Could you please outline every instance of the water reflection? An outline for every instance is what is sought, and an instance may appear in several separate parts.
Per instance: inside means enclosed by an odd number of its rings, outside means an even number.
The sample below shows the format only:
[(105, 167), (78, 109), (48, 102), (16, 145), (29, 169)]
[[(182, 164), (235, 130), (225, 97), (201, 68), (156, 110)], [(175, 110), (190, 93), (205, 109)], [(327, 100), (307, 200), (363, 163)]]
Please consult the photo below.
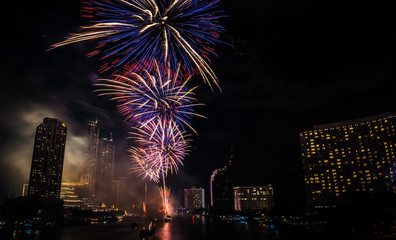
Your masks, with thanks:
[(12, 233), (12, 239), (15, 240), (39, 240), (41, 239), (42, 231), (43, 230), (14, 230)]
[(192, 220), (193, 224), (205, 224), (205, 216), (200, 216), (194, 215), (193, 217), (192, 215)]
[(173, 237), (172, 239), (171, 228), (171, 224), (170, 222), (166, 222), (166, 224), (165, 222), (161, 229), (160, 235), (163, 240), (167, 240), (174, 239)]
[[(203, 235), (206, 235), (207, 233), (206, 224), (206, 220), (205, 216), (201, 216), (196, 215), (192, 216), (192, 222), (194, 226), (197, 230), (197, 231), (201, 231)], [(201, 227), (200, 228), (200, 229), (197, 228)]]
[(178, 217), (172, 218), (172, 221), (164, 223), (160, 221), (156, 223), (157, 228), (154, 235), (144, 238), (139, 238), (139, 233), (142, 227), (147, 225), (147, 221), (143, 219), (132, 220), (139, 222), (139, 227), (134, 229), (130, 227), (132, 221), (113, 224), (95, 224), (83, 226), (73, 226), (56, 229), (51, 229), (43, 231), (37, 230), (18, 230), (7, 233), (6, 235), (0, 232), (0, 239), (17, 240), (92, 240), (103, 239), (126, 240), (183, 240), (187, 239), (191, 240), (214, 239), (240, 240), (241, 239), (260, 239), (267, 240), (277, 238), (274, 233), (270, 234), (259, 225), (246, 222), (235, 223), (231, 223), (224, 221), (220, 221), (209, 218), (194, 218), (190, 217)]

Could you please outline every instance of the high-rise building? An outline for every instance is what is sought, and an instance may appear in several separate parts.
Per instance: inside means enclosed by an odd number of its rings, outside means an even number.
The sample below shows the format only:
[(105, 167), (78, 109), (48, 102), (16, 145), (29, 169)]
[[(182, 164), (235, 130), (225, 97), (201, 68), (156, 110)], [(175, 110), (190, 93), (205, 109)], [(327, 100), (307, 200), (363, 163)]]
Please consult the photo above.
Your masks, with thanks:
[(205, 193), (203, 188), (199, 188), (193, 187), (189, 189), (184, 189), (184, 206), (186, 210), (192, 211), (196, 209), (200, 209), (205, 207)]
[(112, 135), (110, 135), (110, 138), (103, 138), (100, 145), (100, 154), (99, 158), (100, 174), (104, 180), (106, 182), (110, 182), (115, 179), (114, 178), (114, 174), (115, 154), (115, 145), (113, 141)]
[(95, 194), (96, 182), (97, 170), (98, 156), (99, 134), (99, 129), (97, 121), (88, 121), (88, 126), (87, 147), (86, 158), (83, 166), (81, 178), (81, 182), (87, 184), (89, 194), (90, 194), (92, 198)]
[(222, 168), (214, 170), (211, 176), (210, 181), (210, 196), (211, 206), (218, 209), (229, 210), (233, 209), (233, 192), (232, 175), (232, 171), (233, 161), (234, 157), (233, 148), (231, 148), (231, 152), (229, 160), (227, 165)]
[(95, 195), (98, 203), (104, 203), (107, 205), (111, 204), (112, 198), (113, 192), (112, 194), (113, 186), (114, 175), (115, 153), (115, 147), (112, 136), (110, 133), (110, 138), (102, 138), (99, 144), (99, 148), (97, 172), (97, 181)]
[(255, 211), (263, 209), (271, 209), (274, 205), (274, 201), (273, 197), (274, 193), (271, 184), (266, 186), (262, 186), (250, 187), (242, 186), (234, 187), (234, 206), (236, 211)]
[(213, 193), (214, 181), (217, 174), (217, 169), (213, 171), (211, 176), (210, 179), (210, 206), (214, 206), (214, 198)]
[(114, 205), (118, 208), (120, 208), (122, 209), (126, 207), (127, 193), (126, 177), (119, 177), (114, 180), (113, 181), (113, 197), (112, 201), (113, 201), (112, 205)]
[(43, 123), (38, 126), (36, 132), (31, 169), (28, 190), (28, 196), (43, 198), (59, 199), (60, 195), (65, 148), (67, 130), (66, 125), (57, 119), (46, 117), (43, 122)]
[(308, 205), (321, 207), (326, 206), (334, 206), (343, 203), (347, 196), (355, 192), (377, 193), (392, 192), (396, 193), (395, 185), (396, 147), (396, 115), (387, 113), (380, 115), (351, 121), (315, 126), (313, 130), (305, 131), (300, 133), (300, 137), (306, 193)]

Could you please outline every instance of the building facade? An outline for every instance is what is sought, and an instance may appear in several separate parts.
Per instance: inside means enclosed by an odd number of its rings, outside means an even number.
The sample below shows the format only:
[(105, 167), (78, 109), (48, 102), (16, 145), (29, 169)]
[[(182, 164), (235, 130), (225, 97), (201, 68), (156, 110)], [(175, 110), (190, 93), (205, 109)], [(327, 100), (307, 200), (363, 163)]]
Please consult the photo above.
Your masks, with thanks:
[(102, 179), (100, 180), (106, 182), (110, 182), (114, 179), (115, 149), (115, 144), (114, 144), (112, 136), (109, 137), (111, 138), (103, 138), (100, 144), (99, 151), (99, 174)]
[(234, 150), (231, 146), (231, 151), (229, 159), (227, 164), (222, 168), (214, 170), (211, 176), (210, 181), (210, 203), (211, 207), (218, 209), (227, 210), (233, 210), (233, 187), (232, 178), (233, 172)]
[(125, 177), (118, 177), (112, 181), (113, 185), (112, 190), (112, 205), (117, 206), (115, 207), (120, 208), (122, 209), (127, 207), (127, 198), (128, 200), (127, 193), (128, 195), (127, 188), (127, 178)]
[(233, 191), (234, 195), (234, 206), (236, 211), (255, 211), (265, 209), (270, 209), (274, 207), (274, 193), (273, 188), (270, 184), (266, 186), (254, 187), (250, 187), (242, 186), (234, 187)]
[(308, 205), (320, 207), (333, 206), (344, 203), (347, 196), (355, 192), (380, 193), (391, 192), (395, 193), (395, 183), (396, 129), (396, 114), (385, 113), (381, 115), (345, 122), (314, 126), (313, 130), (305, 131), (300, 133), (300, 139), (307, 201)]
[(203, 188), (199, 188), (193, 187), (189, 189), (184, 189), (184, 206), (186, 210), (191, 211), (198, 209), (205, 208), (205, 192)]
[(66, 140), (67, 128), (65, 124), (57, 119), (56, 118), (44, 118), (43, 123), (38, 126), (36, 131), (31, 169), (28, 190), (28, 196), (43, 198), (59, 199), (60, 195), (65, 148)]
[(66, 208), (75, 208), (86, 209), (87, 207), (83, 200), (82, 199), (79, 195), (77, 189), (86, 186), (84, 185), (86, 184), (77, 182), (78, 183), (71, 182), (67, 183), (63, 182), (61, 186), (61, 192), (60, 197), (63, 201), (64, 202), (63, 206)]
[(110, 135), (110, 138), (102, 138), (99, 143), (97, 171), (95, 197), (96, 195), (96, 202), (100, 203), (104, 203), (109, 206), (112, 203), (113, 195), (114, 166), (115, 162), (115, 145), (113, 141), (112, 135)]
[(86, 158), (84, 162), (82, 167), (81, 182), (87, 184), (87, 186), (90, 197), (92, 197), (95, 195), (96, 181), (97, 169), (98, 157), (99, 135), (99, 129), (97, 121), (88, 121), (87, 147)]

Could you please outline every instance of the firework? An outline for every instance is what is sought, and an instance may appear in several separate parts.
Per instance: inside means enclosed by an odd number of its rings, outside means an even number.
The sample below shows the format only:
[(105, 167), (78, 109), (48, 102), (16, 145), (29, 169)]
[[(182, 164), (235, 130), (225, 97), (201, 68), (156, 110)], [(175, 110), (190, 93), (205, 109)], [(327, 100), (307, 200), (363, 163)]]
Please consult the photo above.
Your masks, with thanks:
[(151, 164), (152, 160), (149, 160), (154, 156), (151, 152), (141, 148), (131, 147), (128, 151), (130, 152), (130, 156), (129, 156), (133, 164), (133, 166), (131, 170), (144, 180), (149, 180), (158, 183), (160, 178), (160, 168), (156, 168)]
[(121, 113), (125, 116), (127, 121), (138, 127), (143, 128), (147, 125), (160, 119), (161, 122), (176, 122), (184, 131), (184, 125), (196, 133), (190, 123), (190, 119), (194, 116), (206, 118), (199, 114), (195, 113), (193, 107), (203, 105), (198, 103), (194, 96), (194, 91), (197, 87), (188, 89), (186, 85), (189, 78), (182, 83), (179, 66), (175, 71), (171, 71), (168, 64), (165, 66), (159, 66), (155, 60), (155, 66), (150, 73), (147, 69), (141, 70), (142, 74), (127, 71), (126, 75), (117, 75), (115, 80), (103, 79), (100, 80), (104, 83), (96, 84), (100, 89), (96, 91), (100, 92), (99, 96), (108, 95), (118, 102), (118, 107)]
[(131, 153), (130, 157), (135, 166), (131, 169), (144, 179), (148, 179), (158, 183), (161, 176), (163, 186), (158, 188), (162, 199), (163, 212), (167, 216), (169, 209), (169, 201), (170, 189), (166, 187), (165, 178), (169, 172), (173, 173), (178, 171), (179, 165), (183, 165), (182, 161), (187, 152), (188, 143), (185, 133), (180, 131), (175, 123), (171, 121), (165, 122), (160, 121), (157, 123), (152, 122), (142, 129), (138, 128), (135, 128), (136, 132), (131, 133), (133, 137), (140, 147), (133, 147), (128, 151)]
[(201, 75), (205, 83), (218, 85), (217, 77), (210, 67), (210, 55), (217, 55), (212, 47), (216, 44), (221, 42), (218, 37), (224, 30), (218, 20), (224, 16), (218, 8), (219, 0), (116, 0), (112, 1), (104, 0), (89, 0), (82, 9), (83, 16), (89, 18), (93, 24), (81, 27), (79, 33), (71, 34), (63, 41), (52, 45), (51, 49), (73, 43), (89, 40), (98, 40), (97, 48), (87, 56), (92, 56), (99, 53), (103, 55), (102, 59), (109, 59), (101, 68), (101, 72), (134, 62), (147, 62), (148, 68), (153, 66), (152, 59), (157, 59), (163, 63), (170, 61), (172, 69), (176, 68), (179, 62), (183, 65), (183, 71), (191, 75), (197, 73)]
[(157, 188), (159, 189), (159, 190), (162, 201), (163, 208), (162, 211), (163, 211), (165, 216), (168, 215), (169, 209), (169, 205), (170, 189), (164, 185), (165, 186)]
[(158, 170), (163, 177), (170, 173), (177, 173), (180, 165), (183, 165), (183, 158), (187, 155), (189, 143), (187, 139), (189, 136), (184, 132), (180, 131), (174, 122), (162, 122), (160, 121), (156, 123), (152, 122), (142, 129), (140, 128), (135, 128), (136, 132), (131, 133), (132, 137), (146, 153), (145, 161), (150, 167), (150, 168)]

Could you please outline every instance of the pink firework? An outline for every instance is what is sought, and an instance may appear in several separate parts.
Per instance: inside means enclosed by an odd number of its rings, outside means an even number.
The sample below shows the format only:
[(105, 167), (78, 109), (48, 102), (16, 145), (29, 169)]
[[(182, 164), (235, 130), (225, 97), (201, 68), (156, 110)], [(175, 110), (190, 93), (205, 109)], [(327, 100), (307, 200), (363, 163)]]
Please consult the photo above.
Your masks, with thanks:
[(182, 82), (182, 77), (180, 73), (180, 64), (174, 72), (170, 69), (169, 64), (165, 66), (158, 65), (155, 60), (155, 66), (151, 71), (139, 66), (140, 72), (132, 72), (128, 70), (122, 75), (116, 75), (116, 79), (101, 79), (101, 83), (95, 85), (99, 87), (98, 91), (100, 96), (106, 95), (111, 96), (111, 100), (117, 101), (119, 110), (133, 126), (144, 127), (150, 123), (159, 121), (166, 122), (171, 121), (177, 123), (182, 130), (186, 127), (196, 133), (190, 124), (190, 120), (193, 116), (205, 118), (204, 116), (194, 112), (194, 107), (204, 105), (196, 102), (193, 91), (198, 87), (187, 88), (186, 83), (191, 76), (188, 76), (186, 80)]

